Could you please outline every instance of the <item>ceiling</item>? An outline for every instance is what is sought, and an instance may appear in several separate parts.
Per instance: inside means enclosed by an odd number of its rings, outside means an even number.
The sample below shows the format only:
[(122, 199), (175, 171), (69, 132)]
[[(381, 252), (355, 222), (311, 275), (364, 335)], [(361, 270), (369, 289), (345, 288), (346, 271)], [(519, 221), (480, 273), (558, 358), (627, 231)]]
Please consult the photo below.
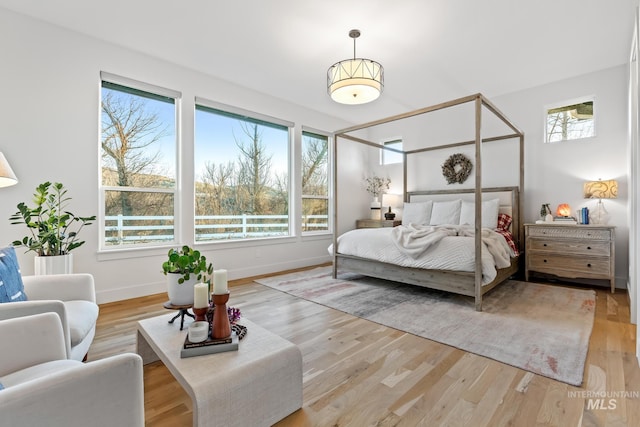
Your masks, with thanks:
[[(630, 49), (637, 0), (519, 0), (315, 0), (247, 0), (225, 1), (203, 0), (63, 0), (49, 1), (27, 0), (0, 0), (2, 7), (138, 51), (356, 123), (396, 114), (478, 92), (492, 97), (627, 63)], [(334, 103), (326, 94), (326, 70), (335, 62), (353, 57), (353, 43), (347, 33), (355, 27), (363, 33), (357, 42), (357, 56), (376, 60), (385, 67), (385, 88), (381, 98), (369, 104), (351, 107)]]

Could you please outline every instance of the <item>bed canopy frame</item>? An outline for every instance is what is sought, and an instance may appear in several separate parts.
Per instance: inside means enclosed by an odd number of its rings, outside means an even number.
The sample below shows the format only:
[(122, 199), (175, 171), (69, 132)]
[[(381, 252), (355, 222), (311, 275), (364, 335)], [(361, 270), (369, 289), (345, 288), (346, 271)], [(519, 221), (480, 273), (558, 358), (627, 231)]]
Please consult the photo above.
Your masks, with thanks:
[[(481, 258), (482, 242), (481, 230), (482, 218), (482, 193), (489, 191), (513, 190), (518, 197), (514, 197), (513, 216), (514, 222), (513, 233), (519, 248), (523, 250), (523, 199), (520, 195), (524, 186), (524, 133), (517, 127), (492, 103), (483, 94), (478, 93), (409, 112), (339, 130), (334, 135), (334, 146), (335, 160), (333, 164), (333, 195), (334, 199), (333, 214), (334, 233), (333, 238), (333, 277), (336, 278), (339, 267), (343, 266), (348, 270), (354, 270), (370, 276), (377, 277), (444, 290), (475, 297), (475, 310), (482, 311), (482, 295), (516, 272), (518, 261), (489, 285), (482, 285), (482, 262)], [(409, 202), (409, 193), (407, 189), (407, 158), (414, 154), (471, 145), (475, 146), (474, 170), (475, 174), (475, 187), (471, 190), (442, 190), (429, 193), (450, 194), (473, 191), (475, 195), (475, 273), (461, 272), (447, 272), (439, 270), (424, 270), (424, 274), (417, 269), (411, 269), (385, 264), (376, 268), (376, 264), (383, 264), (338, 253), (338, 178), (338, 164), (337, 149), (340, 138), (373, 147), (398, 153), (403, 156), (403, 200)], [(474, 102), (475, 139), (404, 151), (388, 147), (349, 134), (376, 126), (462, 105)], [(501, 140), (517, 140), (519, 144), (519, 187), (507, 187), (487, 189), (482, 187), (482, 144)], [(514, 132), (490, 137), (482, 137), (483, 106)], [(453, 286), (443, 282), (441, 286), (433, 281), (438, 280), (453, 282)], [(389, 270), (386, 274), (382, 273), (384, 269)], [(423, 195), (428, 192), (415, 192)]]

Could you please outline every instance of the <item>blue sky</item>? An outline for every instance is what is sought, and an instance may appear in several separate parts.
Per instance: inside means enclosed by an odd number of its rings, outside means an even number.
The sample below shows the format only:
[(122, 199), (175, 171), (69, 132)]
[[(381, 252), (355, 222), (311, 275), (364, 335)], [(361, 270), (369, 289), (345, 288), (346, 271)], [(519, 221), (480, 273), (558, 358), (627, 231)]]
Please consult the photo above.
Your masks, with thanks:
[[(197, 110), (195, 116), (195, 174), (196, 180), (200, 179), (207, 162), (213, 162), (217, 164), (225, 164), (231, 161), (237, 161), (239, 151), (236, 145), (236, 139), (249, 142), (237, 119), (203, 111)], [(152, 172), (175, 178), (176, 151), (175, 122), (175, 104), (149, 98), (140, 97), (144, 102), (146, 112), (156, 114), (167, 134), (155, 143), (150, 149), (160, 151), (160, 156), (158, 167)], [(263, 142), (272, 154), (272, 171), (281, 174), (288, 172), (288, 136), (286, 131), (265, 126), (259, 126)], [(109, 91), (120, 97), (137, 96), (104, 88), (103, 91)]]
[[(199, 180), (207, 162), (214, 162), (218, 164), (225, 164), (230, 161), (237, 161), (239, 151), (236, 144), (236, 140), (248, 143), (249, 139), (243, 132), (239, 120), (203, 111), (197, 110), (195, 118), (195, 137), (196, 141), (195, 154), (195, 166), (196, 180)], [(273, 155), (271, 162), (273, 171), (281, 174), (288, 172), (288, 136), (286, 131), (265, 126), (259, 126), (263, 143)]]

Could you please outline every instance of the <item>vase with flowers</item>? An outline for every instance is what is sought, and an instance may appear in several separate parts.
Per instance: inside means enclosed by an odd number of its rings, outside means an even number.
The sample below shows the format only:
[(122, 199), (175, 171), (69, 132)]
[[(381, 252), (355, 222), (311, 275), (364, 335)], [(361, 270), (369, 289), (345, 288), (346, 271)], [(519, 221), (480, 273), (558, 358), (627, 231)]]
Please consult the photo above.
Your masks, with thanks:
[(374, 176), (366, 178), (366, 191), (373, 196), (373, 200), (371, 204), (371, 219), (382, 219), (382, 195), (389, 189), (390, 183), (390, 178), (385, 178), (379, 177), (374, 175)]

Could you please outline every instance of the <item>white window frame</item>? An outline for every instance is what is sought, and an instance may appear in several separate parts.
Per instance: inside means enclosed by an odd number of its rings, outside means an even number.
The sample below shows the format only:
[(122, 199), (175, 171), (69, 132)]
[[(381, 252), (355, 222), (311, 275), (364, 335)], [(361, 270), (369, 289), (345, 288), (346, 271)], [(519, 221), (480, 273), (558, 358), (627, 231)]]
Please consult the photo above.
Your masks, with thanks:
[(326, 199), (328, 208), (327, 213), (328, 216), (327, 221), (327, 230), (311, 231), (302, 231), (302, 223), (300, 227), (302, 236), (308, 236), (333, 234), (334, 225), (333, 222), (333, 203), (331, 202), (333, 199), (333, 182), (334, 178), (333, 173), (334, 168), (333, 167), (333, 140), (334, 136), (330, 133), (311, 128), (302, 125), (299, 162), (300, 162), (300, 181), (301, 181), (302, 171), (302, 140), (304, 136), (304, 133), (309, 133), (327, 137), (327, 196), (319, 196), (303, 195), (302, 181), (299, 186), (300, 190), (300, 214), (302, 211), (302, 203), (303, 199)]
[[(385, 166), (389, 165), (400, 164), (403, 162), (402, 158), (402, 154), (394, 152), (394, 154), (398, 154), (400, 157), (400, 161), (388, 161), (386, 154), (392, 152), (388, 149), (380, 148), (380, 165)], [(403, 147), (403, 139), (399, 137), (397, 138), (393, 138), (386, 141), (382, 142), (382, 146), (385, 147), (388, 145), (396, 144), (400, 143)], [(404, 149), (402, 148), (388, 147), (399, 150)]]
[[(182, 96), (181, 92), (139, 81), (107, 72), (101, 72), (99, 84), (98, 121), (98, 148), (101, 144), (102, 134), (102, 85), (103, 81), (175, 99), (175, 133), (176, 139), (175, 148), (176, 152), (175, 179), (174, 189), (133, 187), (106, 186), (102, 185), (102, 168), (101, 149), (98, 150), (98, 204), (98, 221), (100, 237), (99, 242), (99, 252), (109, 252), (128, 251), (141, 249), (174, 246), (181, 240), (180, 231), (182, 227), (182, 219), (179, 213), (179, 204), (180, 172), (181, 168), (179, 151), (181, 130), (180, 116), (181, 100)], [(106, 245), (105, 234), (106, 229), (105, 222), (105, 195), (107, 191), (143, 192), (148, 193), (153, 192), (169, 194), (173, 194), (174, 205), (173, 220), (174, 230), (173, 239), (162, 242), (153, 242), (128, 245)]]
[[(295, 211), (293, 203), (294, 190), (293, 181), (294, 176), (292, 167), (293, 159), (292, 152), (295, 122), (285, 120), (222, 103), (214, 101), (201, 97), (195, 97), (194, 112), (195, 118), (195, 109), (199, 106), (205, 107), (256, 120), (270, 123), (288, 128), (288, 148), (287, 146), (288, 160), (287, 170), (288, 176), (288, 207), (289, 211), (288, 218), (288, 234), (281, 236), (255, 237), (251, 238), (214, 240), (196, 240), (195, 231), (195, 221), (193, 228), (193, 238), (196, 245), (217, 244), (225, 245), (246, 242), (264, 241), (278, 239), (288, 239), (295, 236), (295, 224), (294, 219)], [(195, 154), (197, 142), (194, 134), (194, 152)], [(195, 200), (192, 200), (193, 204), (195, 208)]]
[[(544, 143), (549, 144), (554, 144), (572, 141), (582, 141), (590, 138), (594, 138), (597, 134), (597, 118), (596, 99), (595, 95), (591, 95), (567, 100), (546, 105), (543, 112), (544, 128), (543, 132), (544, 138)], [(578, 138), (571, 138), (554, 141), (549, 141), (549, 133), (548, 122), (549, 110), (582, 103), (586, 102), (593, 102), (593, 119), (592, 117), (593, 134), (591, 135)]]

